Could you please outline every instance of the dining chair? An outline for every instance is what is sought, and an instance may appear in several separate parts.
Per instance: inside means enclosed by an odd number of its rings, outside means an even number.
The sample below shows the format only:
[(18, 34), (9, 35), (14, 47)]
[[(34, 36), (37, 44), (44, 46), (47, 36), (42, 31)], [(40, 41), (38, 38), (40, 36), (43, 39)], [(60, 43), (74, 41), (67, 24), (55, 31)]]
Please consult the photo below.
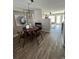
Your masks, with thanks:
[[(17, 42), (21, 44), (21, 39), (24, 41), (25, 40), (24, 37), (25, 39), (23, 31), (17, 31), (19, 41)], [(24, 43), (23, 41), (23, 47), (24, 45), (25, 41)]]

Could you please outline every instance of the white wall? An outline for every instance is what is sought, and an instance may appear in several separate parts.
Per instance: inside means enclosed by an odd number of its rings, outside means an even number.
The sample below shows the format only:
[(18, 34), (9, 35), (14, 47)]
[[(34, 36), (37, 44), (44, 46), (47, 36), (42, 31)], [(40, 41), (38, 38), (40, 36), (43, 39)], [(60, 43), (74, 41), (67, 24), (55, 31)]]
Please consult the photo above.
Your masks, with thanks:
[(15, 15), (24, 15), (23, 12), (15, 11), (13, 11), (13, 34), (16, 34), (17, 31), (15, 30), (21, 31), (22, 30), (22, 26), (17, 26), (16, 22)]
[(40, 9), (35, 9), (33, 15), (33, 24), (35, 24), (35, 22), (42, 22), (42, 10)]
[(42, 19), (42, 10), (40, 9), (36, 9), (34, 12), (33, 20), (33, 24), (35, 24), (35, 22), (41, 22), (42, 24), (42, 30), (48, 32), (50, 31), (50, 19)]
[(43, 31), (50, 32), (50, 19), (42, 19), (43, 29)]

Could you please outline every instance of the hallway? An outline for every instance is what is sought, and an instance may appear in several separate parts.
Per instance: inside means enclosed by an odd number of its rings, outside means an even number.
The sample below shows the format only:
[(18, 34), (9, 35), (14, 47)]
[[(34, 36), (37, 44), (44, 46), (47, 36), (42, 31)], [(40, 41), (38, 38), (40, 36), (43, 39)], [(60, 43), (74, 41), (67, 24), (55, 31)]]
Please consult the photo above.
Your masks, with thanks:
[(57, 44), (61, 44), (62, 45), (63, 44), (63, 40), (64, 40), (61, 28), (61, 24), (52, 26), (51, 25), (50, 32), (51, 35), (50, 36), (55, 40)]

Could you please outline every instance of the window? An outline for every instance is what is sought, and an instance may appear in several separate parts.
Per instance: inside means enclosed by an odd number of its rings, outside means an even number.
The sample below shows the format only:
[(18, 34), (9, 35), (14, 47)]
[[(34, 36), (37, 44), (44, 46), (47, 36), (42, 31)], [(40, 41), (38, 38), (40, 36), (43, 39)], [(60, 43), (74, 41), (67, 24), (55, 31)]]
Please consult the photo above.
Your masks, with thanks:
[(62, 22), (64, 22), (65, 17), (66, 16), (62, 15)]
[(49, 16), (50, 20), (51, 18), (51, 23), (55, 23), (55, 16)]
[(61, 17), (62, 16), (58, 15), (56, 17), (56, 23), (59, 24), (61, 23)]

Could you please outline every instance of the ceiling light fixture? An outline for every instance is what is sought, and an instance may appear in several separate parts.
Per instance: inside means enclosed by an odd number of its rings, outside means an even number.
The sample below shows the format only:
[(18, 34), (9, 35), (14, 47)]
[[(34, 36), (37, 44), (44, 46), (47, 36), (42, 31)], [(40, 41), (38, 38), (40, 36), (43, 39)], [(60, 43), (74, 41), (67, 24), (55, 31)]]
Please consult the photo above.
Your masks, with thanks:
[(31, 0), (31, 2), (34, 2), (34, 0)]
[(28, 0), (28, 12), (27, 23), (28, 25), (28, 21), (30, 17), (30, 4), (34, 2), (34, 0)]

